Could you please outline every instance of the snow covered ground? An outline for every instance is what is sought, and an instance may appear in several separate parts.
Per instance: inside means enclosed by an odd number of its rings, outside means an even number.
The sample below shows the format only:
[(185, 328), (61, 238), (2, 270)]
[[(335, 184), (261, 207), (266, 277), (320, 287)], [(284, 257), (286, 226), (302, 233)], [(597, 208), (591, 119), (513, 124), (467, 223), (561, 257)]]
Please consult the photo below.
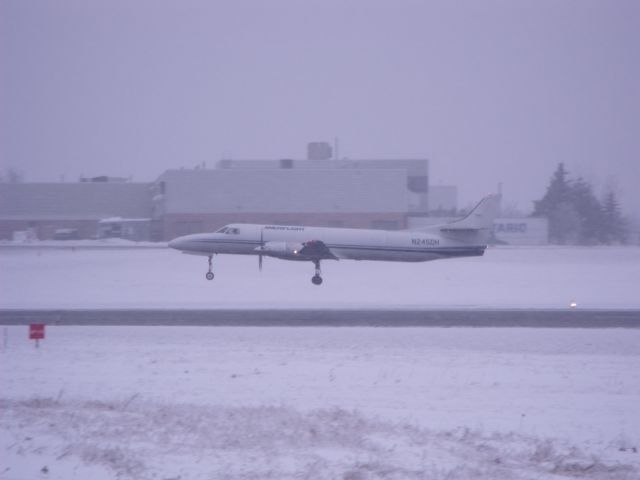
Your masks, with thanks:
[[(640, 477), (640, 329), (623, 329), (232, 327), (47, 327), (47, 338), (38, 350), (28, 342), (26, 327), (0, 327), (0, 480), (53, 479), (255, 479), (269, 478), (370, 479), (544, 479), (581, 478), (631, 480)], [(212, 308), (473, 307), (566, 308), (572, 300), (581, 308), (640, 308), (640, 248), (490, 248), (484, 257), (415, 264), (351, 262), (323, 262), (325, 284), (318, 288), (310, 283), (311, 265), (267, 259), (263, 273), (258, 273), (256, 258), (216, 257), (214, 282), (205, 281), (206, 260), (165, 249), (0, 249), (0, 308)]]
[(427, 328), (163, 327), (48, 327), (47, 338), (37, 350), (27, 339), (27, 327), (2, 327), (5, 335), (0, 354), (0, 479), (214, 479), (221, 478), (408, 479), (546, 479), (579, 478), (632, 480), (640, 477), (640, 331), (619, 329)]
[(323, 261), (324, 284), (318, 288), (309, 282), (314, 270), (311, 263), (265, 259), (264, 271), (259, 273), (255, 257), (219, 256), (214, 259), (215, 281), (205, 281), (206, 258), (187, 255), (168, 249), (88, 249), (64, 250), (44, 248), (24, 249), (2, 248), (0, 252), (0, 308), (152, 308), (263, 308), (312, 307), (331, 308), (354, 307), (439, 307), (468, 308), (479, 307), (566, 308), (574, 300), (580, 308), (640, 308), (640, 247), (622, 247), (498, 247), (488, 249), (484, 256), (413, 264), (399, 263), (339, 261)]

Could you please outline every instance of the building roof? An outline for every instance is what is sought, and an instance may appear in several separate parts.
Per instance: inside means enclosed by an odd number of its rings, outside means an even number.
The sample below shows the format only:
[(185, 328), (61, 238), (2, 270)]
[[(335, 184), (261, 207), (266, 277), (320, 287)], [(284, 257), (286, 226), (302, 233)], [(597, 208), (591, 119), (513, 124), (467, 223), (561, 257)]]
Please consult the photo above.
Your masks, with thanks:
[(408, 195), (406, 170), (400, 169), (375, 170), (371, 169), (320, 170), (312, 169), (216, 169), (212, 170), (199, 169), (195, 170), (169, 170), (159, 177), (158, 182), (164, 182), (164, 213), (227, 213), (240, 212), (263, 213), (308, 213), (331, 212), (357, 213), (378, 212), (403, 212), (407, 210)]
[(333, 160), (294, 160), (290, 159), (270, 160), (242, 160), (222, 159), (217, 164), (217, 168), (224, 169), (307, 169), (318, 170), (331, 169), (335, 170), (355, 168), (356, 169), (404, 169), (407, 175), (427, 175), (428, 171), (428, 159), (371, 159), (353, 160), (349, 159)]
[(150, 184), (136, 183), (88, 183), (0, 183), (0, 219), (97, 219), (116, 216), (131, 218), (151, 217), (151, 193)]

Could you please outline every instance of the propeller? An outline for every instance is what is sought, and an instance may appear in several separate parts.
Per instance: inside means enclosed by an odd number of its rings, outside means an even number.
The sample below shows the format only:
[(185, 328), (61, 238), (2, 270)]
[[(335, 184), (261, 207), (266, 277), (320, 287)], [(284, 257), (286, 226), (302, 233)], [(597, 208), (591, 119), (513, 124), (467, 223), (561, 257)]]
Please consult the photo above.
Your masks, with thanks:
[(262, 252), (264, 247), (263, 230), (261, 227), (260, 244), (260, 250), (258, 262), (259, 270), (261, 273), (262, 269), (263, 261), (263, 257)]

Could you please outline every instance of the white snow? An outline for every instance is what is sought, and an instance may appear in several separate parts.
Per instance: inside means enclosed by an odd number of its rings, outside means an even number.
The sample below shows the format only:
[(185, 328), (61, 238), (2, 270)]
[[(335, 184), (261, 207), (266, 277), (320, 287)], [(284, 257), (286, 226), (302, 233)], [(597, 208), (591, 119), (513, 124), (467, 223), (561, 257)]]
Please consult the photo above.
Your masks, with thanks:
[(37, 350), (27, 339), (27, 327), (6, 327), (7, 340), (1, 354), (0, 479), (136, 478), (189, 479), (228, 478), (313, 478), (556, 479), (560, 478), (635, 479), (640, 477), (640, 331), (619, 329), (426, 328), (162, 327), (47, 327), (47, 337)]
[[(81, 249), (111, 249), (118, 248), (137, 249), (141, 248), (158, 249), (162, 249), (167, 248), (167, 242), (136, 241), (114, 237), (109, 238), (74, 240), (48, 240), (26, 239), (18, 241), (14, 240), (0, 240), (0, 248), (8, 250), (22, 250), (27, 249), (36, 251), (46, 249), (66, 249), (70, 250)], [(146, 219), (133, 219), (137, 221), (143, 221)]]
[[(27, 326), (4, 327), (0, 353), (0, 480), (49, 479), (189, 479), (234, 478), (405, 479), (543, 479), (580, 478), (630, 480), (640, 478), (640, 330), (630, 329), (422, 328), (79, 327), (47, 326), (47, 337), (37, 350), (27, 339)], [(323, 262), (325, 282), (320, 288), (311, 285), (312, 265), (266, 259), (264, 272), (258, 273), (256, 258), (216, 257), (216, 280), (205, 281), (206, 259), (163, 249), (0, 249), (0, 308), (66, 308), (379, 307), (515, 307), (586, 308), (639, 308), (640, 248), (490, 248), (484, 257), (415, 264)]]
[(197, 308), (378, 307), (437, 307), (468, 308), (479, 307), (568, 308), (573, 301), (580, 308), (640, 308), (640, 247), (502, 247), (490, 248), (483, 257), (446, 260), (415, 264), (374, 262), (325, 261), (322, 265), (325, 282), (319, 288), (310, 283), (314, 267), (308, 262), (290, 262), (269, 258), (265, 259), (263, 272), (258, 272), (257, 257), (219, 256), (214, 258), (215, 280), (205, 281), (206, 258), (181, 254), (171, 249), (50, 249), (44, 248), (0, 249), (0, 308), (119, 308), (138, 307)]

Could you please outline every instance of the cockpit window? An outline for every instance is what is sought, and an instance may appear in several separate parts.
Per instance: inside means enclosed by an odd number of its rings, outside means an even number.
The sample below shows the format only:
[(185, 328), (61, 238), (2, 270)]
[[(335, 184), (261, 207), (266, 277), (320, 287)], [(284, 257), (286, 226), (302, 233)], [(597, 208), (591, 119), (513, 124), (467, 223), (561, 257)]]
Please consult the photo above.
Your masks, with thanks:
[(240, 232), (239, 228), (225, 226), (216, 231), (215, 233), (228, 234), (234, 234), (236, 235), (240, 233)]

